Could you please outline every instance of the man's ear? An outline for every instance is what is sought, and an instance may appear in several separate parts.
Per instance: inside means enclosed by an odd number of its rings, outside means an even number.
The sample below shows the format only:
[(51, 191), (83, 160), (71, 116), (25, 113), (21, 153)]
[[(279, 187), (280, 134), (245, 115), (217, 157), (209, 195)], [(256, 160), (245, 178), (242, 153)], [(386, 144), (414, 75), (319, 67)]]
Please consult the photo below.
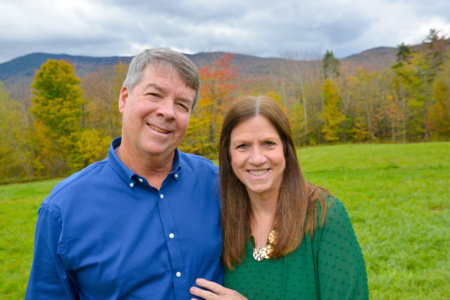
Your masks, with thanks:
[(119, 110), (122, 114), (125, 108), (126, 104), (129, 94), (127, 87), (123, 86), (120, 92), (119, 97), (119, 98), (118, 104)]

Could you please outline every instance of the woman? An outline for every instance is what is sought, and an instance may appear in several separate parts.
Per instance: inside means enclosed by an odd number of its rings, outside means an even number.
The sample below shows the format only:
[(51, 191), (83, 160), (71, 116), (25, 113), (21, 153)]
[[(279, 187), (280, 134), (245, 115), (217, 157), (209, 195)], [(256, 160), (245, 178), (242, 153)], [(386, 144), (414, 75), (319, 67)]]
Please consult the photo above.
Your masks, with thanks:
[(219, 157), (224, 245), (222, 258), (225, 266), (224, 286), (202, 279), (196, 281), (197, 285), (203, 288), (191, 287), (191, 294), (207, 299), (251, 299), (368, 299), (367, 277), (362, 253), (343, 204), (326, 190), (307, 182), (302, 174), (297, 158), (288, 120), (274, 100), (266, 97), (246, 97), (232, 104), (224, 119), (220, 141)]

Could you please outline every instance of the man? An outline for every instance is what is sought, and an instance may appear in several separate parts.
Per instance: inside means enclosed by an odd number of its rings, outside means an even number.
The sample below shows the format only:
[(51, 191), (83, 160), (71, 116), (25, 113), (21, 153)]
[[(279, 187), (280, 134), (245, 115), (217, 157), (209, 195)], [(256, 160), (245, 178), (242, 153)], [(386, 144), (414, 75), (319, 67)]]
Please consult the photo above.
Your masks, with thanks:
[(218, 168), (204, 158), (180, 152), (177, 148), (185, 134), (191, 113), (198, 96), (199, 84), (198, 70), (191, 61), (179, 53), (166, 49), (155, 49), (142, 52), (133, 59), (119, 97), (119, 109), (123, 116), (122, 137), (113, 141), (106, 159), (91, 165), (59, 183), (41, 205), (36, 226), (34, 257), (25, 299), (190, 299), (189, 290), (198, 276), (219, 282), (223, 279), (220, 258), (222, 245), (220, 225), (220, 208), (218, 196)]

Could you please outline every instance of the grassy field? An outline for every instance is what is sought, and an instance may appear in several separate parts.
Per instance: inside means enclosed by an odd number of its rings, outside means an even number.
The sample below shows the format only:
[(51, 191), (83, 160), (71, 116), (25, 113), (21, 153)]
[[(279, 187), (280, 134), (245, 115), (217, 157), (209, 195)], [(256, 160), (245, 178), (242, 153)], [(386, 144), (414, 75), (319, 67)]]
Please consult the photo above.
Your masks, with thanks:
[[(322, 186), (326, 187), (345, 204), (364, 254), (368, 274), (370, 294), (371, 299), (450, 299), (449, 227), (450, 185), (450, 143), (432, 143), (385, 145), (342, 145), (305, 148), (298, 151), (302, 168), (308, 180)], [(58, 180), (0, 186), (0, 299), (23, 299), (32, 257), (33, 237), (37, 210), (41, 202)]]

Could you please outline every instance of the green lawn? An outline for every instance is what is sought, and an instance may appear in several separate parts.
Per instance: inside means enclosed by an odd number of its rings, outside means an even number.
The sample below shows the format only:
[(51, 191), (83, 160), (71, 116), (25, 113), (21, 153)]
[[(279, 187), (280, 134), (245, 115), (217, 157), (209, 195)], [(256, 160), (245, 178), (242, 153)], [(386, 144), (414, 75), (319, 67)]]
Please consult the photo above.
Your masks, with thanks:
[[(450, 143), (437, 143), (404, 144), (388, 145), (383, 144), (322, 146), (302, 149), (298, 151), (301, 164), (307, 180), (327, 188), (345, 204), (363, 251), (367, 268), (371, 299), (450, 299), (449, 229), (450, 181)], [(39, 205), (58, 180), (0, 186), (0, 299), (23, 299), (32, 257), (34, 227)]]

